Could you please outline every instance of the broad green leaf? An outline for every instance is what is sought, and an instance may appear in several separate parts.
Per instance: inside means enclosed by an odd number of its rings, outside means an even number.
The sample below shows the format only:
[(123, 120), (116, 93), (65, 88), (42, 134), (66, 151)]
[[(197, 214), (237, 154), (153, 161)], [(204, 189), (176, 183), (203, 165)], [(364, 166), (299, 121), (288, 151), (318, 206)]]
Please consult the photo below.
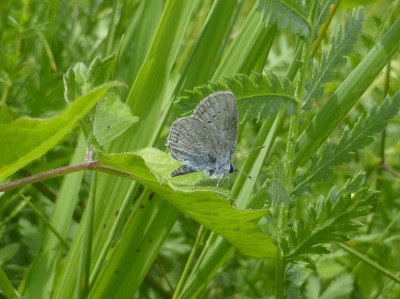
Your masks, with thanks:
[(58, 143), (66, 134), (72, 130), (80, 119), (88, 113), (93, 106), (101, 99), (110, 88), (120, 85), (119, 83), (109, 83), (94, 89), (87, 94), (78, 98), (57, 116), (47, 119), (20, 118), (9, 124), (0, 124), (0, 180), (5, 178), (35, 159), (39, 158)]
[(136, 123), (139, 119), (131, 114), (129, 107), (121, 101), (117, 94), (113, 93), (108, 93), (108, 95), (101, 100), (97, 105), (93, 123), (93, 133), (99, 145), (102, 146), (108, 143), (116, 138), (129, 128), (132, 124)]
[(194, 191), (192, 186), (178, 186), (183, 183), (181, 179), (170, 179), (169, 174), (173, 170), (177, 163), (172, 163), (172, 158), (167, 154), (155, 149), (146, 149), (140, 151), (135, 154), (100, 154), (100, 165), (108, 167), (118, 170), (131, 175), (133, 179), (141, 183), (150, 189), (161, 195), (179, 210), (185, 213), (201, 224), (222, 236), (231, 243), (244, 254), (253, 257), (271, 257), (275, 256), (275, 251), (274, 240), (262, 232), (254, 222), (269, 212), (266, 210), (239, 210), (231, 206), (228, 201), (218, 189), (197, 187)]

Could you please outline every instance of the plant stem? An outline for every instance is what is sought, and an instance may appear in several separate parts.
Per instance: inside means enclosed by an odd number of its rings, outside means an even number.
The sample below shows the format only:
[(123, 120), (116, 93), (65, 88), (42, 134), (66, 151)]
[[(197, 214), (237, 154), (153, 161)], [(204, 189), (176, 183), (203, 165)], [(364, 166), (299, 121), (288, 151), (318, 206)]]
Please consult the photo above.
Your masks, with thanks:
[(203, 225), (201, 225), (195, 241), (195, 243), (188, 259), (186, 263), (185, 267), (181, 276), (178, 284), (174, 293), (173, 298), (178, 298), (186, 282), (189, 275), (189, 272), (193, 264), (193, 260), (197, 255), (200, 245), (199, 247), (201, 241), (204, 237), (206, 230)]
[(277, 227), (278, 232), (277, 239), (278, 243), (276, 265), (276, 299), (283, 299), (285, 294), (284, 292), (285, 290), (284, 285), (285, 287), (285, 271), (286, 265), (285, 258), (282, 251), (280, 244), (279, 236), (280, 236), (286, 224), (287, 220), (288, 207), (286, 204), (282, 203), (279, 208), (278, 224)]
[(50, 178), (66, 174), (84, 170), (90, 170), (95, 169), (99, 162), (92, 161), (90, 162), (85, 162), (80, 164), (58, 168), (43, 172), (15, 181), (0, 185), (0, 192), (7, 191), (20, 187), (30, 184), (45, 180)]
[(70, 249), (70, 245), (67, 241), (47, 219), (43, 214), (30, 200), (30, 199), (21, 194), (22, 197), (25, 201), (30, 207), (38, 216), (43, 222), (54, 234), (60, 241), (65, 247), (66, 249)]
[(355, 256), (362, 261), (373, 268), (377, 271), (384, 275), (388, 277), (392, 280), (400, 284), (400, 279), (393, 274), (377, 263), (370, 259), (366, 256), (362, 254), (350, 247), (344, 244), (339, 243), (335, 244), (340, 247), (349, 253)]
[(117, 175), (124, 177), (130, 177), (133, 175), (102, 165), (100, 165), (98, 161), (88, 161), (90, 162), (85, 162), (75, 165), (62, 167), (39, 173), (25, 178), (0, 185), (0, 192), (9, 191), (30, 184), (35, 183), (51, 178), (66, 174), (87, 170), (96, 170)]
[[(314, 30), (317, 14), (317, 1), (314, 1), (310, 15), (311, 30), (305, 44), (303, 45), (302, 58), (302, 63), (300, 75), (296, 91), (296, 97), (298, 101), (296, 113), (291, 117), (288, 136), (288, 140), (286, 150), (286, 157), (284, 167), (285, 167), (287, 184), (287, 190), (291, 193), (293, 186), (293, 181), (295, 153), (295, 148), (299, 132), (299, 125), (303, 104), (303, 100), (305, 89), (306, 78), (308, 74), (308, 68), (312, 54), (312, 45), (314, 37)], [(286, 261), (280, 243), (280, 238), (286, 226), (289, 209), (288, 205), (286, 203), (282, 203), (279, 208), (279, 212), (277, 229), (278, 233), (277, 235), (278, 245), (276, 267), (276, 299), (283, 299), (285, 295), (285, 277)], [(294, 75), (294, 69), (291, 68), (290, 73)], [(297, 51), (296, 56), (301, 54)]]
[(311, 29), (308, 37), (306, 42), (303, 47), (302, 58), (302, 66), (300, 74), (300, 77), (296, 91), (296, 97), (298, 101), (296, 113), (291, 117), (288, 136), (288, 141), (286, 151), (286, 165), (285, 165), (288, 184), (287, 186), (290, 192), (293, 186), (293, 181), (295, 150), (295, 146), (298, 138), (299, 124), (302, 109), (303, 105), (303, 100), (305, 88), (306, 78), (308, 74), (308, 67), (310, 62), (312, 50), (312, 44), (314, 36), (314, 25), (316, 20), (317, 12), (317, 3), (316, 0), (313, 4), (310, 16), (312, 21), (311, 24)]

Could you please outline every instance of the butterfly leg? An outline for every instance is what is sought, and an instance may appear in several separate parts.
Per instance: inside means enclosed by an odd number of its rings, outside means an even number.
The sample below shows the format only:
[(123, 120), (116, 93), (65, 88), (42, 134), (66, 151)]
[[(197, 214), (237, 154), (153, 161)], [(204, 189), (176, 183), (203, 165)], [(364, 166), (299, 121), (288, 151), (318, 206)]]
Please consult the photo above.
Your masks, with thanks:
[(205, 174), (203, 173), (202, 172), (202, 177), (200, 181), (199, 179), (199, 181), (195, 183), (194, 187), (192, 189), (193, 192), (197, 187), (198, 189), (198, 187), (206, 178)]
[(217, 184), (217, 188), (219, 188), (220, 183), (223, 178), (224, 178), (224, 174), (222, 174), (218, 180)]

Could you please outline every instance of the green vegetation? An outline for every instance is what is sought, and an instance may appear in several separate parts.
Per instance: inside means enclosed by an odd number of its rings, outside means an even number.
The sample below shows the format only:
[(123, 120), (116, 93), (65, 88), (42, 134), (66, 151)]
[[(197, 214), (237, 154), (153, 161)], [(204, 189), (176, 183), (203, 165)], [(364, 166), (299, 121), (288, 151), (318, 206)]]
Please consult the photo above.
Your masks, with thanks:
[[(400, 1), (299, 1), (295, 0), (203, 1), (157, 0), (111, 1), (54, 1), (5, 0), (0, 3), (0, 295), (10, 298), (341, 298), (400, 298), (400, 140), (400, 58)], [(218, 90), (231, 90), (236, 97), (240, 121), (235, 165), (241, 170), (231, 176), (218, 189), (215, 182), (197, 173), (172, 178), (168, 175), (180, 164), (169, 155), (165, 146), (169, 127), (175, 119), (190, 112), (206, 96)]]

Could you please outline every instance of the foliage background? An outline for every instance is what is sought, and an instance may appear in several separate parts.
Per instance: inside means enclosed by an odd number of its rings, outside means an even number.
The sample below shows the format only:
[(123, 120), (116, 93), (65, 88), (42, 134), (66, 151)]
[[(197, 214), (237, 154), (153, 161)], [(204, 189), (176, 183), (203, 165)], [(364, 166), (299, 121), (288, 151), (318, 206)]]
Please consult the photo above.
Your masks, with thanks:
[[(382, 42), (382, 36), (390, 30), (399, 37), (399, 1), (321, 1), (320, 5), (332, 19), (328, 23), (316, 19), (316, 32), (300, 17), (311, 18), (312, 1), (307, 1), (308, 9), (298, 11), (296, 1), (116, 1), (8, 1), (0, 2), (1, 23), (0, 34), (0, 157), (3, 179), (13, 180), (54, 168), (80, 163), (85, 160), (87, 143), (110, 154), (145, 150), (133, 155), (100, 156), (103, 164), (131, 174), (134, 180), (103, 172), (76, 172), (3, 193), (0, 198), (0, 238), (1, 290), (7, 297), (42, 298), (157, 298), (161, 297), (250, 298), (281, 297), (281, 287), (288, 297), (321, 298), (399, 298), (399, 175), (400, 127), (398, 111), (399, 69), (398, 41)], [(263, 143), (267, 148), (238, 160), (237, 165), (254, 178), (250, 180), (239, 174), (233, 177), (232, 193), (237, 208), (260, 209), (254, 213), (237, 213), (213, 187), (197, 190), (184, 187), (200, 178), (195, 175), (180, 179), (177, 185), (167, 186), (163, 180), (177, 164), (164, 153), (151, 151), (150, 146), (164, 151), (169, 126), (175, 119), (195, 106), (202, 97), (219, 89), (231, 89), (237, 97), (242, 121), (239, 128), (238, 156)], [(338, 203), (338, 195), (362, 203), (362, 207), (331, 211), (325, 198)], [(260, 217), (259, 226), (268, 236), (258, 237), (260, 232), (253, 225), (247, 246), (236, 223), (252, 223)], [(319, 209), (330, 213), (329, 224), (321, 237), (312, 230), (328, 221), (312, 215)], [(313, 48), (308, 49), (308, 58), (302, 57), (300, 52), (311, 32), (315, 33)], [(89, 110), (106, 94), (112, 108)], [(296, 256), (287, 254), (305, 239), (311, 242)], [(112, 134), (106, 134), (100, 124), (108, 122), (114, 126)], [(299, 97), (303, 99), (301, 114), (295, 114)], [(31, 135), (21, 135), (20, 128), (32, 128)], [(115, 84), (108, 81), (124, 82), (124, 86), (109, 91)], [(12, 122), (22, 116), (29, 116), (33, 121)], [(382, 53), (374, 53), (373, 49), (382, 44), (386, 47)], [(281, 251), (287, 259), (273, 258), (276, 250)], [(217, 221), (206, 218), (215, 208)], [(26, 157), (18, 165), (13, 155)], [(347, 179), (352, 179), (353, 187), (345, 188)], [(287, 219), (281, 220), (281, 210), (287, 211)], [(253, 249), (262, 242), (263, 253)], [(289, 148), (293, 136), (298, 147)], [(366, 190), (365, 186), (378, 190), (379, 194)], [(342, 101), (343, 106), (333, 106), (335, 100)], [(355, 219), (363, 224), (356, 231)], [(290, 125), (298, 120), (298, 131)], [(313, 183), (301, 185), (306, 177)], [(287, 262), (282, 273), (281, 260)], [(45, 123), (51, 117), (56, 117), (52, 123)], [(298, 233), (304, 222), (304, 234)], [(279, 241), (277, 249), (271, 239)], [(328, 8), (336, 2), (336, 10)], [(393, 101), (384, 101), (388, 94)], [(222, 234), (231, 244), (217, 235)]]

